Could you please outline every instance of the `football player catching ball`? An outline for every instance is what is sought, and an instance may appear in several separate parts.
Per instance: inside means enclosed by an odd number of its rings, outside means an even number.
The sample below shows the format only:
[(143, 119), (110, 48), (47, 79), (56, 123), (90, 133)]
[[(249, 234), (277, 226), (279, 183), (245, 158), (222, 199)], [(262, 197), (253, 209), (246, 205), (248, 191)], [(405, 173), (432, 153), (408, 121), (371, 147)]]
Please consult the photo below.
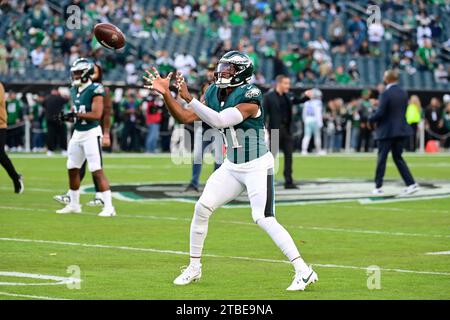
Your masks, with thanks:
[(248, 56), (237, 51), (229, 51), (219, 60), (215, 73), (215, 83), (211, 84), (206, 91), (202, 102), (192, 97), (181, 74), (177, 72), (176, 81), (180, 96), (188, 103), (189, 108), (184, 109), (171, 94), (169, 88), (172, 72), (165, 79), (161, 77), (156, 69), (146, 70), (147, 74), (144, 78), (147, 82), (146, 88), (158, 91), (164, 98), (167, 108), (175, 119), (181, 123), (189, 123), (200, 120), (205, 122), (213, 128), (221, 130), (227, 150), (227, 156), (223, 163), (209, 178), (201, 196), (196, 203), (190, 231), (190, 264), (173, 282), (177, 285), (185, 285), (200, 279), (202, 274), (201, 256), (204, 242), (207, 234), (209, 218), (216, 209), (233, 200), (246, 190), (249, 198), (254, 222), (266, 232), (292, 263), (296, 273), (294, 280), (287, 290), (293, 291), (305, 289), (308, 285), (317, 281), (319, 276), (303, 260), (291, 236), (275, 217), (274, 204), (274, 179), (273, 175), (274, 161), (273, 155), (269, 151), (264, 140), (264, 116), (261, 104), (262, 94), (258, 87), (248, 83), (252, 76), (254, 69), (252, 62)]

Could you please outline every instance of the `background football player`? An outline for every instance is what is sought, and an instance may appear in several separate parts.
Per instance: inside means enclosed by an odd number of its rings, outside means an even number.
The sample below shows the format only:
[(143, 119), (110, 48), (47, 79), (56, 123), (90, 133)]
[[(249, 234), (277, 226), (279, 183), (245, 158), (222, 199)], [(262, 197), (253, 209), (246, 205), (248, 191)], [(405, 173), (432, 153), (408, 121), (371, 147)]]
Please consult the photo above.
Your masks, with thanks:
[(268, 234), (291, 262), (295, 269), (296, 275), (292, 283), (286, 290), (304, 290), (306, 286), (318, 280), (317, 274), (303, 260), (292, 238), (285, 228), (279, 224), (274, 215), (274, 191), (273, 178), (274, 156), (269, 152), (264, 140), (264, 117), (261, 105), (262, 94), (259, 88), (248, 83), (253, 73), (253, 65), (248, 56), (236, 51), (229, 51), (220, 59), (216, 69), (216, 81), (206, 91), (203, 102), (193, 99), (181, 74), (177, 73), (177, 84), (180, 95), (190, 105), (188, 109), (182, 108), (172, 96), (169, 89), (171, 74), (162, 79), (155, 68), (146, 71), (148, 76), (143, 78), (149, 83), (146, 87), (161, 93), (171, 114), (181, 123), (189, 123), (196, 120), (206, 121), (213, 128), (222, 129), (227, 150), (227, 157), (221, 166), (209, 177), (200, 199), (196, 202), (190, 233), (190, 264), (173, 282), (177, 285), (185, 285), (201, 278), (201, 255), (208, 228), (208, 222), (211, 215), (216, 209), (236, 198), (246, 189), (251, 206), (253, 220)]
[[(192, 168), (192, 176), (191, 180), (189, 184), (185, 190), (187, 192), (192, 191), (199, 192), (199, 181), (201, 173), (202, 167), (203, 158), (206, 150), (212, 143), (216, 143), (216, 141), (205, 139), (203, 139), (203, 133), (212, 128), (205, 122), (202, 122), (202, 126), (194, 128), (193, 136), (194, 136), (194, 144), (193, 152), (194, 154)], [(214, 74), (215, 68), (214, 64), (209, 64), (206, 71), (200, 91), (200, 100), (202, 100), (205, 93), (210, 84), (214, 83)], [(217, 170), (221, 164), (217, 155), (214, 155), (214, 170)], [(217, 148), (214, 149), (218, 152), (220, 150)]]
[(69, 143), (67, 166), (69, 174), (70, 189), (69, 192), (70, 202), (63, 209), (56, 211), (61, 214), (72, 213), (81, 213), (81, 207), (79, 199), (80, 175), (80, 169), (86, 160), (88, 167), (98, 185), (99, 190), (102, 194), (104, 205), (103, 209), (99, 215), (105, 217), (114, 216), (116, 213), (112, 203), (111, 193), (108, 182), (102, 168), (102, 150), (101, 146), (102, 136), (102, 130), (100, 124), (103, 112), (105, 90), (101, 83), (93, 83), (91, 79), (94, 73), (94, 64), (86, 58), (80, 58), (75, 61), (71, 68), (72, 87), (71, 88), (72, 110), (69, 114), (62, 115), (61, 120), (68, 121), (75, 120), (74, 131)]
[[(105, 93), (103, 101), (103, 110), (102, 117), (100, 122), (103, 134), (102, 141), (102, 146), (105, 148), (109, 148), (111, 145), (110, 132), (112, 103), (110, 95), (109, 88), (104, 87)], [(97, 182), (94, 175), (92, 175), (94, 185), (95, 189), (95, 197), (86, 204), (89, 206), (103, 206), (104, 204), (102, 192), (101, 193)], [(94, 73), (91, 78), (92, 82), (102, 84), (102, 80), (103, 72), (101, 66), (97, 64), (94, 64)], [(69, 191), (65, 194), (59, 195), (54, 196), (54, 200), (61, 203), (65, 205), (69, 204), (70, 200)], [(87, 161), (85, 161), (80, 169), (80, 184), (85, 177)]]

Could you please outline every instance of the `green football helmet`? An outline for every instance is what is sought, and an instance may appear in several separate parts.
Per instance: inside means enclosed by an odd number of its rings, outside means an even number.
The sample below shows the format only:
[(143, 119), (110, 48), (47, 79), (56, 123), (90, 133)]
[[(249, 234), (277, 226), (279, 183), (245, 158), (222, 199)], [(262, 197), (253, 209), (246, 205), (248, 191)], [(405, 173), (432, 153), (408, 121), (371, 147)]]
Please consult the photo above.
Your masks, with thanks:
[(254, 70), (253, 62), (247, 55), (237, 51), (229, 51), (223, 55), (223, 56), (219, 61), (214, 74), (215, 76), (215, 84), (220, 88), (235, 87), (243, 84), (249, 82), (253, 74)]
[(70, 70), (71, 76), (71, 81), (72, 85), (77, 87), (81, 86), (81, 85), (89, 82), (94, 74), (94, 63), (89, 60), (85, 58), (80, 58), (73, 62), (73, 63)]

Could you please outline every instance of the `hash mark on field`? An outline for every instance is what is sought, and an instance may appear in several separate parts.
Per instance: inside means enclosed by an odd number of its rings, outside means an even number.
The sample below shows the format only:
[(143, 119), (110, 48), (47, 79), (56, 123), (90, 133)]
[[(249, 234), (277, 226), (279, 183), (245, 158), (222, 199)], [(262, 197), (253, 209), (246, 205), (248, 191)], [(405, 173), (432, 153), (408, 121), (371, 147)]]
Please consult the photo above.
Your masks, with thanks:
[(426, 255), (450, 255), (450, 251), (441, 251), (439, 252), (427, 252)]
[[(97, 244), (93, 244), (70, 242), (29, 239), (11, 238), (0, 238), (0, 241), (35, 243), (49, 244), (84, 247), (91, 248), (113, 249), (120, 250), (130, 251), (147, 252), (168, 254), (189, 256), (189, 252), (180, 251), (149, 248), (141, 248), (125, 246), (118, 246)], [(213, 254), (205, 254), (202, 256), (207, 257), (229, 259), (261, 262), (278, 263), (291, 263), (288, 261), (282, 260), (258, 258), (238, 256), (225, 256)], [(383, 271), (389, 271), (403, 273), (407, 273), (429, 275), (437, 275), (450, 276), (450, 272), (421, 271), (390, 268), (379, 268)], [(362, 270), (366, 271), (367, 267), (350, 266), (331, 264), (322, 264), (312, 263), (313, 266), (328, 268), (338, 268)]]
[(1, 285), (16, 286), (40, 286), (65, 285), (75, 283), (80, 283), (81, 279), (69, 277), (63, 277), (51, 275), (35, 274), (18, 272), (14, 272), (0, 271), (0, 276), (5, 277), (28, 278), (32, 279), (49, 280), (56, 281), (50, 283), (46, 282), (38, 283), (2, 282), (0, 282), (0, 287)]
[(69, 299), (59, 298), (53, 297), (41, 296), (29, 295), (21, 294), (17, 294), (5, 292), (0, 292), (0, 295), (7, 296), (16, 297), (20, 297), (33, 299), (48, 300), (71, 300)]

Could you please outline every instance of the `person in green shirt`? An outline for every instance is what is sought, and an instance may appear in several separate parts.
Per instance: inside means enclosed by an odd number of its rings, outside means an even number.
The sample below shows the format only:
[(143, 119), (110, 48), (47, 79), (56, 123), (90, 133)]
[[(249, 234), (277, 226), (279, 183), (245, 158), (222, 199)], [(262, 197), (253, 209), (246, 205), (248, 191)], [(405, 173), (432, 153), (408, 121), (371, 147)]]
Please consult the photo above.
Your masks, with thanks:
[(412, 30), (416, 28), (417, 24), (417, 22), (414, 13), (412, 9), (408, 9), (405, 16), (404, 16), (402, 20), (403, 22), (403, 27), (407, 29), (408, 30)]
[(424, 71), (433, 71), (435, 66), (435, 63), (436, 53), (432, 46), (432, 42), (431, 39), (425, 39), (424, 42), (424, 46), (419, 48), (416, 52), (417, 62), (418, 60), (419, 66), (419, 70)]
[(359, 153), (363, 148), (364, 152), (369, 152), (372, 145), (372, 129), (369, 125), (369, 120), (370, 116), (374, 110), (374, 105), (375, 101), (371, 98), (372, 94), (371, 90), (363, 90), (361, 96), (359, 105), (360, 125), (360, 130), (359, 137), (356, 150)]
[(43, 7), (42, 3), (38, 2), (34, 4), (31, 11), (29, 11), (28, 16), (31, 22), (31, 26), (37, 28), (43, 29), (47, 20), (47, 15), (44, 10)]
[(208, 27), (210, 23), (210, 20), (209, 15), (207, 9), (209, 8), (205, 5), (201, 5), (200, 8), (200, 9), (196, 17), (196, 21), (198, 25), (206, 27)]
[(245, 14), (242, 12), (241, 5), (240, 3), (234, 3), (233, 7), (233, 11), (229, 14), (228, 19), (228, 20), (232, 26), (243, 26), (245, 23)]
[(35, 100), (35, 104), (31, 108), (29, 116), (31, 123), (31, 130), (32, 136), (31, 147), (33, 152), (37, 152), (43, 150), (44, 146), (44, 136), (45, 118), (45, 114), (44, 109), (42, 104), (44, 99), (43, 95), (38, 95)]
[(246, 49), (246, 53), (251, 60), (252, 60), (255, 71), (258, 71), (259, 69), (259, 56), (255, 51), (253, 45), (248, 45)]
[(298, 48), (294, 48), (292, 49), (288, 49), (283, 55), (282, 53), (281, 59), (289, 69), (291, 75), (295, 75), (304, 70), (306, 66), (307, 62), (307, 60), (305, 59), (301, 59), (301, 57), (299, 53)]
[(6, 102), (7, 120), (8, 129), (7, 142), (8, 147), (13, 151), (21, 150), (23, 144), (22, 140), (23, 136), (23, 128), (24, 127), (20, 126), (23, 118), (23, 106), (21, 101), (17, 97), (16, 93), (11, 91), (8, 98)]
[(12, 41), (11, 47), (12, 47), (11, 53), (10, 55), (11, 59), (11, 63), (10, 65), (11, 69), (11, 73), (16, 74), (24, 74), (25, 72), (25, 66), (27, 59), (27, 53), (26, 49), (20, 46), (16, 41)]
[(159, 52), (158, 56), (159, 56), (156, 60), (156, 64), (161, 72), (161, 73), (165, 75), (169, 73), (170, 72), (175, 70), (174, 66), (174, 62), (172, 58), (169, 55), (168, 51), (167, 50), (163, 50)]
[(334, 76), (336, 83), (340, 85), (349, 85), (351, 82), (351, 78), (349, 74), (347, 73), (342, 65), (341, 65), (337, 67)]
[(187, 21), (187, 17), (183, 16), (181, 16), (179, 17), (173, 21), (172, 28), (174, 33), (175, 33), (178, 35), (183, 35), (189, 33), (189, 26)]

